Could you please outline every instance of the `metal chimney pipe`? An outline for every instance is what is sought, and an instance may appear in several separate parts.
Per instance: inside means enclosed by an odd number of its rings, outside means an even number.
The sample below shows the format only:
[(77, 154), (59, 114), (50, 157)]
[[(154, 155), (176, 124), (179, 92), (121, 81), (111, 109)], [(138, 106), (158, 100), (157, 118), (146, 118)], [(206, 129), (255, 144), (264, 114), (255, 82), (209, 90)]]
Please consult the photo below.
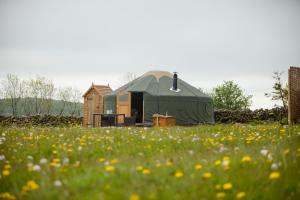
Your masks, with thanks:
[(177, 91), (177, 76), (178, 78), (177, 72), (174, 72), (173, 77), (173, 85), (172, 89), (175, 91)]

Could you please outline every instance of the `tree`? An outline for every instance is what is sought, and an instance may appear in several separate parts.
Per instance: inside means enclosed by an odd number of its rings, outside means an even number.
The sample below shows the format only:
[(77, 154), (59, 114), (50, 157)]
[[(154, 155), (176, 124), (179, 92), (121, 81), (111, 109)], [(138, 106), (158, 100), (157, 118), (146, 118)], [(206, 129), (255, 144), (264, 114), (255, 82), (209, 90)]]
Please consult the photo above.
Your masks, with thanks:
[(238, 84), (236, 84), (232, 81), (223, 81), (225, 82), (221, 85), (213, 89), (212, 95), (214, 103), (214, 107), (217, 109), (225, 109), (234, 110), (247, 109), (251, 106), (252, 100), (251, 102), (252, 95), (245, 95), (243, 91)]
[[(274, 85), (273, 86), (273, 91), (270, 93), (265, 93), (265, 96), (270, 98), (275, 101), (281, 101), (283, 107), (287, 112), (288, 104), (288, 84), (283, 84), (281, 79), (283, 72), (277, 72), (279, 71), (275, 72), (274, 73), (273, 78), (275, 81)], [(276, 103), (275, 106), (277, 106)]]
[(127, 73), (123, 75), (123, 81), (121, 81), (125, 84), (130, 82), (137, 78), (137, 75), (133, 73), (127, 72)]
[(2, 83), (4, 98), (8, 99), (9, 106), (11, 107), (12, 115), (15, 116), (19, 113), (17, 113), (18, 104), (22, 96), (23, 90), (23, 86), (21, 81), (17, 76), (12, 74), (9, 74), (5, 77), (7, 78), (3, 80)]
[(63, 88), (59, 88), (58, 93), (58, 99), (62, 101), (62, 105), (59, 111), (59, 116), (62, 116), (65, 110), (65, 109), (68, 105), (70, 103), (71, 95), (72, 88), (70, 87), (67, 87)]
[(24, 88), (24, 92), (22, 94), (22, 100), (21, 102), (23, 114), (27, 115), (25, 116), (30, 116), (33, 112), (34, 108), (33, 110), (33, 102), (34, 104), (33, 100), (30, 95), (31, 95), (31, 91), (29, 81), (25, 80), (22, 83)]
[(74, 87), (73, 89), (72, 87), (71, 94), (71, 99), (70, 99), (72, 104), (71, 105), (71, 114), (72, 118), (74, 116), (76, 112), (79, 113), (81, 112), (78, 110), (79, 108), (80, 101), (82, 97), (81, 98), (81, 94), (80, 90)]
[(44, 79), (44, 80), (41, 85), (41, 97), (43, 112), (44, 113), (48, 115), (51, 113), (51, 110), (53, 106), (53, 100), (52, 100), (54, 95), (55, 89), (55, 87), (52, 81), (50, 80)]

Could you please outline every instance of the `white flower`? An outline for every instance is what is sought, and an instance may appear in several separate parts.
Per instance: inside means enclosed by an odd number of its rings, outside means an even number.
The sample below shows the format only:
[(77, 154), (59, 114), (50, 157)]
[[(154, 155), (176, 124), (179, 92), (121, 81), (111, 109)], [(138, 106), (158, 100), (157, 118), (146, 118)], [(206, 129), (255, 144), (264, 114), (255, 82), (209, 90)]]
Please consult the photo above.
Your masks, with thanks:
[(219, 150), (220, 154), (221, 153), (228, 150), (228, 148), (221, 146)]
[(41, 169), (41, 167), (40, 166), (36, 164), (36, 165), (33, 166), (33, 171), (40, 171)]
[(81, 151), (82, 149), (82, 147), (80, 146), (78, 146), (78, 151)]
[(54, 182), (54, 186), (57, 187), (61, 187), (62, 186), (62, 182), (59, 180), (55, 180)]
[(239, 151), (241, 149), (239, 147), (235, 147), (234, 150), (235, 151)]
[(43, 158), (42, 158), (39, 163), (42, 164), (46, 164), (47, 163), (47, 159)]
[(193, 150), (189, 150), (188, 152), (191, 156), (192, 154), (193, 156), (194, 152)]
[(272, 163), (271, 168), (273, 170), (277, 170), (279, 167), (277, 163)]
[(28, 154), (27, 159), (32, 160), (33, 160), (33, 158), (30, 154), (29, 156)]
[(230, 161), (228, 160), (223, 160), (222, 163), (223, 166), (225, 167), (229, 165)]
[(263, 149), (259, 152), (264, 156), (267, 156), (268, 152), (268, 150), (267, 149)]
[(0, 155), (0, 161), (5, 160), (5, 156), (4, 155)]
[(69, 163), (69, 159), (67, 158), (63, 158), (62, 164), (63, 163), (65, 165)]
[(33, 164), (31, 163), (27, 163), (27, 167), (30, 169), (31, 168), (33, 168)]

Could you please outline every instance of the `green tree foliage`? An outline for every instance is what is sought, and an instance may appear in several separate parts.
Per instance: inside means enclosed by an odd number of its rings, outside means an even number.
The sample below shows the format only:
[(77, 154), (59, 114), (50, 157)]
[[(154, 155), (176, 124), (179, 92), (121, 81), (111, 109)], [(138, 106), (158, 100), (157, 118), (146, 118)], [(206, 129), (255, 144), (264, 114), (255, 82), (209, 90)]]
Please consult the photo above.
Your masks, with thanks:
[[(281, 78), (283, 74), (283, 72), (274, 72), (273, 78), (275, 81), (274, 85), (273, 86), (273, 91), (270, 93), (266, 93), (265, 96), (269, 97), (273, 100), (276, 101), (280, 101), (285, 110), (287, 110), (288, 106), (288, 85), (282, 83), (282, 79)], [(275, 106), (277, 106), (276, 103)]]
[(215, 109), (219, 109), (238, 110), (242, 110), (247, 109), (251, 106), (252, 100), (251, 102), (252, 95), (245, 95), (243, 91), (238, 84), (236, 84), (232, 81), (223, 81), (225, 82), (221, 85), (213, 89), (212, 95)]

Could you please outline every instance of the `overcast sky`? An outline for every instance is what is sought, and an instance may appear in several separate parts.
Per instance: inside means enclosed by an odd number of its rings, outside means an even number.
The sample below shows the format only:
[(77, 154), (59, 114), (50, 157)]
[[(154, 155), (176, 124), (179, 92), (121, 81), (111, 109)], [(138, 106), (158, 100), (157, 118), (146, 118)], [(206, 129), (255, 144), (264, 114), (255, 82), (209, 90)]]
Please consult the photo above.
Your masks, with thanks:
[(73, 0), (34, 0), (0, 0), (0, 79), (8, 73), (12, 73), (24, 78), (29, 78), (38, 75), (47, 77), (53, 80), (57, 86), (76, 86), (84, 91), (93, 83), (98, 84), (109, 84), (115, 89), (120, 86), (122, 77), (127, 71), (139, 75), (151, 70), (179, 71), (179, 77), (193, 85), (208, 90), (218, 85), (222, 84), (223, 80), (233, 80), (240, 85), (246, 92), (253, 95), (253, 108), (269, 108), (275, 104), (264, 96), (264, 92), (270, 92), (273, 82), (272, 77), (273, 71), (284, 71), (284, 81), (286, 81), (288, 66), (300, 66), (300, 0), (159, 0), (125, 0), (114, 1), (88, 0), (77, 1)]

